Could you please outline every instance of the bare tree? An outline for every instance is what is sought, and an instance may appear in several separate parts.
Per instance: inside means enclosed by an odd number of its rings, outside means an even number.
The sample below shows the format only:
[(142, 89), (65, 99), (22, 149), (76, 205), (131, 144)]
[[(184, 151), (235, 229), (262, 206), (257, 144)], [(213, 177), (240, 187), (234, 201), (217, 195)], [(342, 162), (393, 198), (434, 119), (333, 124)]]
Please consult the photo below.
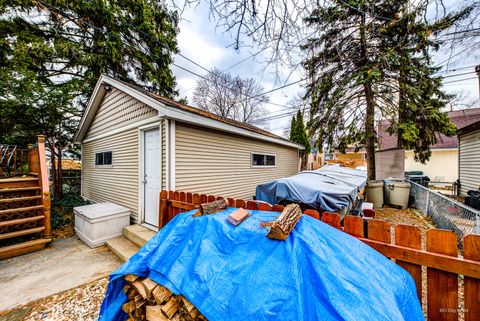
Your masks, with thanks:
[(196, 106), (201, 109), (223, 117), (232, 119), (249, 124), (253, 124), (257, 126), (264, 127), (267, 123), (261, 119), (266, 116), (266, 110), (263, 105), (269, 101), (269, 97), (263, 94), (263, 89), (253, 78), (243, 79), (237, 76), (235, 77), (228, 73), (224, 73), (217, 69), (213, 69), (206, 77), (206, 79), (201, 79), (197, 82), (197, 86), (194, 93), (193, 100)]

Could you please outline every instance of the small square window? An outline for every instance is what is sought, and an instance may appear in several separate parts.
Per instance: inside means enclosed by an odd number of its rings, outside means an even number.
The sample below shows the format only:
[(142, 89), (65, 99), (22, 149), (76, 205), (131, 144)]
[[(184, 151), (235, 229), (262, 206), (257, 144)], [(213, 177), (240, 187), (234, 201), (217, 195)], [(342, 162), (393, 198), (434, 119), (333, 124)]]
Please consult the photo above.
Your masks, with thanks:
[(95, 154), (95, 165), (112, 165), (112, 152), (110, 151), (106, 152), (100, 152)]

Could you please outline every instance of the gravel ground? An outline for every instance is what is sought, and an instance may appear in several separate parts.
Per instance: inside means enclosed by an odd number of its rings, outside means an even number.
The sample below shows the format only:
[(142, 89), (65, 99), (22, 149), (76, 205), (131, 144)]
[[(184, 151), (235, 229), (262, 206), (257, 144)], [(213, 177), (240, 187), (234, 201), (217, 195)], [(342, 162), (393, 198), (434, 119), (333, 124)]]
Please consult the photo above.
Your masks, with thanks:
[(37, 301), (31, 305), (31, 313), (23, 320), (28, 321), (65, 321), (69, 320), (88, 321), (97, 320), (100, 308), (108, 283), (108, 278), (103, 278), (96, 281), (89, 283), (77, 288), (69, 290), (60, 294), (54, 295), (41, 300)]

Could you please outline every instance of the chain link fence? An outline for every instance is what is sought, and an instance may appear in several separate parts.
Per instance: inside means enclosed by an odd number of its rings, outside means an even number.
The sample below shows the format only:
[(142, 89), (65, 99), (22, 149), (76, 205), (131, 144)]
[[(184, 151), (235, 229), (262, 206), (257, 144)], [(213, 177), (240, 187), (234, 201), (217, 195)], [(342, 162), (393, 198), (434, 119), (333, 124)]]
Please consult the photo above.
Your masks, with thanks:
[(427, 188), (411, 181), (409, 181), (411, 184), (411, 188), (410, 195), (413, 196), (413, 206), (422, 212), (423, 215), (431, 217), (437, 228), (452, 230), (457, 234), (460, 241), (465, 236), (469, 234), (480, 234), (480, 212), (457, 201), (449, 197)]

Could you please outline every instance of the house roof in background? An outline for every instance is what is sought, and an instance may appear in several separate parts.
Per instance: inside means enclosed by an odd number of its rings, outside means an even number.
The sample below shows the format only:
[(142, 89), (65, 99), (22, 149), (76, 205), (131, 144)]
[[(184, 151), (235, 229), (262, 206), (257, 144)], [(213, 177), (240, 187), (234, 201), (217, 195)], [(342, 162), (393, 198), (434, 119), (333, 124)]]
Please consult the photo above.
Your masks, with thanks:
[[(480, 108), (472, 108), (468, 109), (451, 111), (447, 113), (452, 123), (455, 124), (459, 131), (472, 124), (480, 121)], [(378, 126), (378, 133), (379, 150), (383, 150), (397, 147), (397, 135), (391, 135), (386, 131), (390, 125), (390, 121), (384, 120)], [(437, 149), (458, 148), (458, 140), (457, 136), (449, 137), (441, 134), (437, 136), (437, 143), (429, 147), (432, 149)]]
[[(303, 146), (284, 138), (252, 125), (216, 115), (191, 106), (186, 105), (148, 91), (138, 86), (104, 75), (102, 75), (99, 80), (91, 97), (87, 107), (81, 120), (79, 128), (75, 136), (74, 140), (79, 143), (82, 141), (98, 108), (105, 93), (105, 90), (102, 85), (107, 84), (112, 86), (138, 99), (153, 108), (158, 110), (161, 114), (168, 118), (195, 124), (232, 133), (270, 141), (287, 146), (303, 149)], [(195, 115), (189, 121), (186, 115)], [(184, 113), (177, 113), (180, 111)]]
[(473, 131), (478, 130), (480, 129), (480, 120), (462, 128), (457, 131), (457, 135), (460, 136), (469, 133)]

